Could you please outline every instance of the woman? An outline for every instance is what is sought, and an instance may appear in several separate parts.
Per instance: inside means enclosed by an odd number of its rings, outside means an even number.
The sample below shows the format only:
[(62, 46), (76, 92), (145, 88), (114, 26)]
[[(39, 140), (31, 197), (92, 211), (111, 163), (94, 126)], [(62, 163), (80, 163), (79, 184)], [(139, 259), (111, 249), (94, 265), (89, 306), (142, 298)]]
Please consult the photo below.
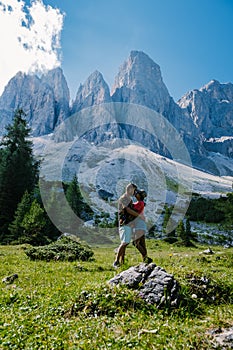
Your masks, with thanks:
[(114, 268), (118, 268), (124, 261), (125, 254), (126, 248), (130, 242), (132, 237), (132, 227), (130, 224), (130, 217), (129, 219), (130, 214), (135, 213), (134, 217), (140, 215), (129, 208), (132, 207), (132, 197), (137, 186), (131, 183), (126, 186), (126, 188), (125, 193), (119, 198), (118, 202), (119, 224), (119, 234), (121, 243), (120, 244), (117, 251), (117, 255), (113, 265)]
[(147, 230), (144, 214), (144, 210), (145, 204), (144, 199), (145, 199), (147, 195), (146, 191), (142, 190), (138, 190), (136, 189), (134, 193), (135, 198), (136, 196), (137, 202), (133, 204), (133, 210), (134, 210), (141, 215), (135, 218), (134, 223), (134, 234), (133, 243), (135, 247), (139, 250), (142, 255), (143, 261), (146, 263), (150, 263), (154, 260), (147, 256), (147, 251), (145, 239), (145, 235)]

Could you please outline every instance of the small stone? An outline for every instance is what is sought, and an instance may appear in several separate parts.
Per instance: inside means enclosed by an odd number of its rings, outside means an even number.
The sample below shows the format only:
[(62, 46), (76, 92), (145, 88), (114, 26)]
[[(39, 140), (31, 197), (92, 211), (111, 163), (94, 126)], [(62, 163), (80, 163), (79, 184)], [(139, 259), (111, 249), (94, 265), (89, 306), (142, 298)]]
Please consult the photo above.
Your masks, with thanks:
[(207, 254), (211, 255), (215, 253), (210, 249), (212, 248), (209, 248), (205, 250), (201, 253), (203, 254)]
[(18, 278), (18, 274), (12, 274), (14, 275), (7, 276), (2, 279), (2, 283), (11, 284), (15, 281), (14, 280)]

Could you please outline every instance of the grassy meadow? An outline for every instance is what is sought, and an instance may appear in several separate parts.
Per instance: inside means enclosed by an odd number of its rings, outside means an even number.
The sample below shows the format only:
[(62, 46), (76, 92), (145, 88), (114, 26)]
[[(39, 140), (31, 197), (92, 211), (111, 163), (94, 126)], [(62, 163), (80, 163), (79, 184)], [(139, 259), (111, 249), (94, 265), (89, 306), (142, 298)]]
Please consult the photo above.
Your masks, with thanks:
[[(199, 254), (208, 247), (198, 245), (194, 248), (179, 247), (155, 240), (147, 240), (149, 256), (153, 257), (155, 263), (174, 275), (181, 286), (181, 300), (180, 305), (177, 309), (168, 308), (158, 309), (154, 306), (147, 306), (135, 296), (134, 292), (123, 288), (110, 289), (106, 282), (120, 271), (140, 262), (140, 256), (137, 250), (131, 245), (127, 248), (127, 257), (125, 265), (116, 271), (112, 267), (115, 246), (105, 246), (93, 247), (95, 261), (90, 262), (30, 261), (24, 252), (25, 246), (0, 246), (0, 313), (0, 350), (17, 349), (27, 350), (46, 349), (67, 349), (71, 350), (98, 349), (151, 349), (166, 350), (193, 349), (197, 350), (214, 349), (208, 331), (220, 327), (228, 327), (233, 325), (233, 248), (225, 249), (219, 246), (210, 247), (215, 253), (211, 255)], [(189, 276), (207, 277), (211, 282), (212, 289), (208, 290), (201, 296), (190, 285)], [(11, 284), (2, 283), (2, 278), (18, 273), (18, 278)]]

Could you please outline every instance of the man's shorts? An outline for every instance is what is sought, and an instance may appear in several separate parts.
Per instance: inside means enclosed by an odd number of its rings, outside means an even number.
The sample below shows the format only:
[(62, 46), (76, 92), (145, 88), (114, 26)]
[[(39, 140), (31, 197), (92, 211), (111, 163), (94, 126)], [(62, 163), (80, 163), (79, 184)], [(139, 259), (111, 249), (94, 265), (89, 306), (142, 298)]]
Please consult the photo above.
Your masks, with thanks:
[(119, 234), (121, 242), (122, 243), (128, 243), (126, 244), (130, 243), (132, 234), (132, 230), (130, 226), (124, 225), (119, 227)]

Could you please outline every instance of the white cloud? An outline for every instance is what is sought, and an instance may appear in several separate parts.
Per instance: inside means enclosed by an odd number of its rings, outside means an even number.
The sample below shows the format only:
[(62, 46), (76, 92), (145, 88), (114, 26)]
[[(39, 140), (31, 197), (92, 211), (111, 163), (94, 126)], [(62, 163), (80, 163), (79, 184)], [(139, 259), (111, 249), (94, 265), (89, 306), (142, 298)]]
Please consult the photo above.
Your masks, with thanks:
[(8, 81), (19, 71), (28, 72), (42, 71), (54, 68), (60, 65), (61, 61), (60, 40), (60, 36), (63, 25), (64, 14), (61, 13), (60, 10), (45, 5), (42, 0), (36, 0), (32, 1), (30, 6), (26, 5), (25, 1), (21, 0), (0, 0), (0, 95)]

